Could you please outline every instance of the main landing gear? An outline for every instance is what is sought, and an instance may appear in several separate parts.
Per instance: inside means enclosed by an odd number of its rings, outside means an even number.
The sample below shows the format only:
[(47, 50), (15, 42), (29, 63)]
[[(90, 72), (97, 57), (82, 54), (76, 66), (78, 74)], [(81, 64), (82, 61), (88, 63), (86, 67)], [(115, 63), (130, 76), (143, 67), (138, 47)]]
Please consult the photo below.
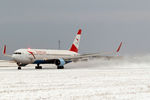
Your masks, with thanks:
[(18, 70), (21, 70), (21, 67), (19, 65)]
[(42, 66), (38, 66), (41, 64), (37, 64), (37, 66), (35, 66), (35, 69), (42, 69)]
[(57, 69), (64, 69), (64, 66), (57, 66)]

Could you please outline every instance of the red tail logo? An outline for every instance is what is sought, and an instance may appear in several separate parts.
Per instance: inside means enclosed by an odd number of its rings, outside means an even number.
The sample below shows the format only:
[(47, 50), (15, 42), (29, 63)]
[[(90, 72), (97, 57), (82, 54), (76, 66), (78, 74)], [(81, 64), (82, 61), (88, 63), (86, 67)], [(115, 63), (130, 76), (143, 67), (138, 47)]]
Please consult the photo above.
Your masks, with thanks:
[(72, 51), (78, 53), (79, 46), (81, 35), (82, 30), (80, 28), (79, 30), (76, 37), (75, 38), (75, 39), (70, 49), (70, 51)]

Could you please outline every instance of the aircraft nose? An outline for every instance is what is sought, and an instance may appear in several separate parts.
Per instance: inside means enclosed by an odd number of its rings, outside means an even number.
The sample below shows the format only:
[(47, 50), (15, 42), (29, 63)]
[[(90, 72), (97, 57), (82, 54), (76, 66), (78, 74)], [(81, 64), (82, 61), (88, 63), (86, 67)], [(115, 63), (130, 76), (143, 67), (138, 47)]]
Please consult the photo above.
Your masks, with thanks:
[(13, 53), (12, 58), (14, 61), (17, 61), (17, 58)]
[(19, 55), (12, 55), (13, 60), (20, 63), (24, 64), (28, 64), (32, 62), (32, 60), (27, 57)]

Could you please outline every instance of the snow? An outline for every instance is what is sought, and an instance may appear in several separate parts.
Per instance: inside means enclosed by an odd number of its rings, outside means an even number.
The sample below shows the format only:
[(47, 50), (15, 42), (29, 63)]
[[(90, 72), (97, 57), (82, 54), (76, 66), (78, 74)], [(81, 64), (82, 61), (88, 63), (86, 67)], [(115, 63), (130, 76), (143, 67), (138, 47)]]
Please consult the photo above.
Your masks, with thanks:
[(61, 70), (57, 70), (54, 65), (43, 65), (43, 70), (35, 70), (34, 67), (36, 65), (29, 65), (21, 70), (17, 70), (16, 64), (0, 62), (0, 100), (149, 100), (150, 96), (150, 56), (146, 56), (129, 57), (125, 57), (122, 59), (108, 60), (106, 59), (92, 60), (88, 62), (82, 62), (69, 64), (65, 66), (65, 69)]

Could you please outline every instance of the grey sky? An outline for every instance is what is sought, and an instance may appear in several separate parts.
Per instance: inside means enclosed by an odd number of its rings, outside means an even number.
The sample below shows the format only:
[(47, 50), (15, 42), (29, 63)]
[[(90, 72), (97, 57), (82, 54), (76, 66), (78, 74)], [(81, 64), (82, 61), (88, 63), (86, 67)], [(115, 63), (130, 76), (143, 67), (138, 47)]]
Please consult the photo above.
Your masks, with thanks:
[(10, 53), (17, 49), (22, 48), (29, 48), (27, 47), (36, 48), (42, 48), (57, 49), (58, 45), (57, 41), (60, 39), (63, 43), (61, 45), (62, 49), (68, 49), (72, 43), (75, 35), (79, 28), (83, 29), (83, 34), (80, 46), (80, 53), (88, 52), (107, 51), (111, 51), (116, 48), (122, 40), (124, 43), (121, 53), (123, 54), (146, 53), (150, 52), (150, 45), (149, 47), (150, 39), (150, 0), (1, 0), (0, 3), (0, 46), (7, 44), (8, 48), (8, 52)]

